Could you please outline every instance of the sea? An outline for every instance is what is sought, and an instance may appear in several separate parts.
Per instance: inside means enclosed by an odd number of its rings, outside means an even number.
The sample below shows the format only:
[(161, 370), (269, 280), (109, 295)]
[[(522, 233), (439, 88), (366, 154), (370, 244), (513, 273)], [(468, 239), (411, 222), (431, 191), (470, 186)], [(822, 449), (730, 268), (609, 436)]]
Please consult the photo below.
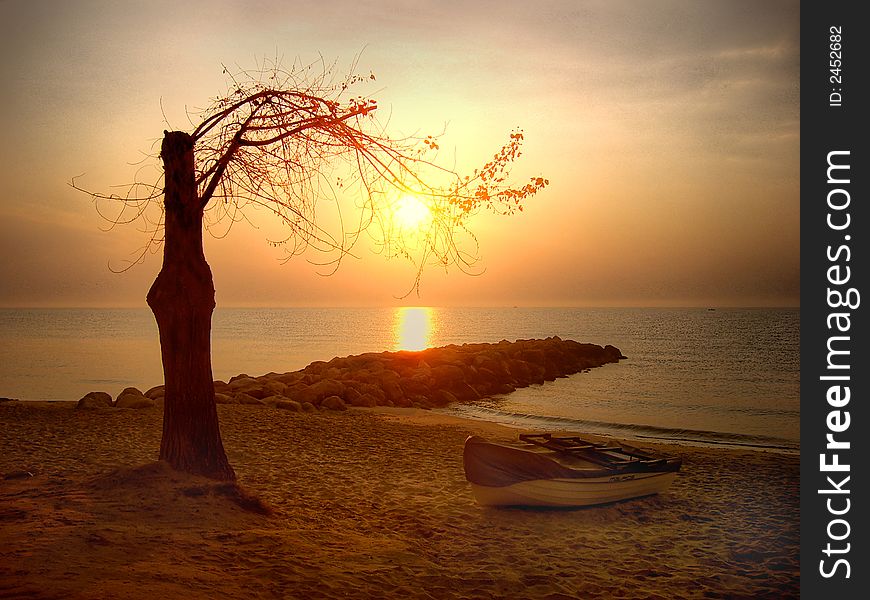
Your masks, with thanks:
[[(361, 353), (556, 336), (566, 339), (619, 347), (627, 360), (476, 402), (439, 409), (451, 414), (528, 429), (583, 431), (626, 439), (763, 449), (790, 453), (799, 451), (800, 315), (799, 308), (465, 308), (401, 307), (397, 308), (217, 308), (213, 318), (212, 349), (214, 378), (226, 380), (243, 372), (252, 376), (301, 369), (313, 361)], [(144, 390), (163, 383), (157, 329), (150, 311), (144, 309), (0, 309), (0, 396), (25, 400), (76, 400), (89, 391), (102, 390), (115, 396), (128, 385)]]

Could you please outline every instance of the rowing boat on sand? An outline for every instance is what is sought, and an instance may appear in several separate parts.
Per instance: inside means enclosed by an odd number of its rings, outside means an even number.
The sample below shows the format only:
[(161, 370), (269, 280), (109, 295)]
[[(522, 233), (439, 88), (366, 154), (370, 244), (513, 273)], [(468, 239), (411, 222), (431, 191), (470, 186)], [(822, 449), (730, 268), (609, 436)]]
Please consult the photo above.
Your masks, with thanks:
[(478, 436), (471, 436), (466, 440), (463, 454), (465, 473), (477, 502), (485, 506), (529, 506), (578, 507), (619, 501), (663, 492), (672, 482), (681, 466), (681, 458), (662, 455), (623, 444), (591, 442), (576, 436), (556, 436), (552, 434), (522, 434), (519, 439), (527, 444), (523, 447), (492, 443)]

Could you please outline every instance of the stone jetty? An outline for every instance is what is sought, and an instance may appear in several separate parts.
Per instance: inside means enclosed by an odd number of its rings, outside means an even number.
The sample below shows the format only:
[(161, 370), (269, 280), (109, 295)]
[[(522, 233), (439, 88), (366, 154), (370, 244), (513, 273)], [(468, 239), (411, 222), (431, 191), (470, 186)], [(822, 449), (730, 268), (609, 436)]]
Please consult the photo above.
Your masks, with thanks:
[[(349, 406), (360, 407), (388, 406), (429, 408), (442, 407), (455, 402), (471, 401), (489, 396), (509, 393), (519, 388), (550, 381), (625, 358), (617, 347), (602, 346), (552, 337), (544, 339), (521, 340), (509, 342), (451, 345), (419, 351), (368, 353), (312, 363), (302, 370), (280, 374), (272, 373), (255, 377), (242, 373), (226, 382), (214, 381), (217, 403), (260, 405), (295, 411), (344, 410)], [(117, 406), (148, 407), (147, 398), (162, 405), (163, 386), (157, 386), (145, 392), (137, 404), (130, 401), (138, 390), (128, 389), (121, 393), (127, 402), (116, 401)]]

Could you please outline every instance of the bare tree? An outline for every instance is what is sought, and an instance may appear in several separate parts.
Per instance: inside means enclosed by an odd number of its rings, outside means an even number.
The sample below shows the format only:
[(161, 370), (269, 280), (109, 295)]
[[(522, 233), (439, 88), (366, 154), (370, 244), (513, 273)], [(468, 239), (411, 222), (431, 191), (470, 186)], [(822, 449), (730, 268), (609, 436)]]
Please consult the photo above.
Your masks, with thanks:
[[(203, 249), (203, 224), (237, 219), (248, 206), (264, 207), (276, 215), (288, 229), (287, 238), (276, 242), (292, 257), (310, 248), (333, 254), (327, 262), (337, 266), (342, 257), (350, 253), (361, 232), (374, 229), (388, 254), (409, 257), (417, 267), (414, 290), (426, 264), (457, 265), (464, 270), (474, 264), (476, 253), (463, 250), (456, 235), (466, 229), (467, 218), (483, 207), (505, 215), (522, 209), (522, 203), (548, 184), (539, 176), (516, 188), (506, 182), (510, 164), (520, 155), (522, 132), (515, 132), (489, 163), (465, 177), (436, 164), (432, 154), (439, 148), (436, 137), (390, 138), (375, 118), (376, 100), (360, 96), (347, 98), (351, 87), (375, 76), (354, 75), (335, 81), (331, 68), (324, 68), (312, 79), (310, 66), (287, 70), (274, 66), (229, 76), (230, 90), (200, 114), (193, 132), (165, 131), (160, 152), (163, 168), (163, 186), (131, 185), (126, 196), (91, 194), (98, 198), (121, 199), (141, 217), (146, 207), (162, 198), (162, 212), (150, 241), (163, 244), (163, 266), (146, 297), (159, 328), (165, 387), (163, 432), (159, 457), (177, 469), (226, 481), (236, 478), (223, 447), (216, 408), (211, 364), (210, 333), (216, 293)], [(399, 192), (425, 199), (432, 217), (412, 249), (386, 225), (385, 201)], [(318, 201), (355, 202), (358, 216), (352, 227), (343, 225), (333, 234), (318, 219)]]

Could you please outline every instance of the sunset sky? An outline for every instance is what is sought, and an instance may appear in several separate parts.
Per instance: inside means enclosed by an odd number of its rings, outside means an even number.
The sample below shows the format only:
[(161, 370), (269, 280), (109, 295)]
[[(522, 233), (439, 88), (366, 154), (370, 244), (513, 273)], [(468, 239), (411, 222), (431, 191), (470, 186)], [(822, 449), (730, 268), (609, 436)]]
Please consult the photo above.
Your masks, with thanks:
[(524, 156), (513, 169), (516, 181), (543, 175), (552, 183), (518, 215), (502, 218), (481, 214), (471, 224), (480, 241), (481, 277), (428, 268), (418, 296), (398, 300), (413, 280), (414, 268), (399, 260), (387, 260), (364, 247), (332, 277), (319, 276), (316, 254), (281, 265), (282, 254), (265, 242), (276, 225), (255, 210), (224, 239), (206, 239), (206, 253), (214, 274), (219, 306), (515, 305), (548, 306), (791, 306), (799, 303), (799, 2), (770, 1), (416, 1), (410, 0), (141, 2), (4, 0), (0, 2), (0, 115), (4, 140), (0, 146), (0, 306), (140, 306), (161, 262), (159, 253), (122, 274), (113, 274), (148, 241), (137, 225), (107, 228), (89, 197), (68, 187), (71, 179), (98, 192), (132, 180), (144, 155), (156, 152), (163, 129), (191, 129), (185, 109), (203, 106), (227, 87), (222, 65), (249, 67), (277, 54), (290, 64), (325, 59), (346, 72), (356, 59), (359, 72), (375, 72), (380, 116), (394, 135), (445, 132), (439, 157), (449, 164), (484, 164), (518, 126), (525, 134)]

